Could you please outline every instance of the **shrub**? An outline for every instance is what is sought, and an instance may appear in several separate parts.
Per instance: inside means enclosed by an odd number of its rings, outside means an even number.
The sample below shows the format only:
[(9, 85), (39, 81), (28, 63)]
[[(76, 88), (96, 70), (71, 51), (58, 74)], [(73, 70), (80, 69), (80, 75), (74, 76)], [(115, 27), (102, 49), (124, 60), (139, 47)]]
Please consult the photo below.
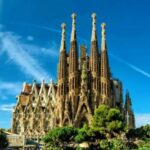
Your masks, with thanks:
[(118, 139), (115, 139), (111, 140), (111, 143), (112, 149), (117, 150), (122, 150), (126, 149), (125, 145), (122, 140)]
[(107, 124), (107, 128), (109, 131), (113, 131), (117, 133), (121, 131), (123, 131), (124, 127), (124, 126), (123, 122), (118, 120), (113, 120), (115, 121), (112, 121)]
[(57, 127), (50, 131), (49, 132), (43, 139), (43, 141), (47, 144), (48, 144), (53, 147), (61, 147), (63, 146), (65, 142), (69, 142), (73, 140), (73, 138), (77, 133), (77, 129), (72, 127)]
[(75, 141), (79, 143), (81, 143), (81, 142), (89, 140), (90, 138), (91, 133), (90, 132), (90, 128), (86, 125), (84, 125), (83, 128), (79, 129), (78, 128), (78, 133), (75, 137)]
[(100, 149), (105, 150), (109, 150), (110, 146), (110, 142), (109, 144), (108, 140), (101, 140), (99, 143), (99, 145)]

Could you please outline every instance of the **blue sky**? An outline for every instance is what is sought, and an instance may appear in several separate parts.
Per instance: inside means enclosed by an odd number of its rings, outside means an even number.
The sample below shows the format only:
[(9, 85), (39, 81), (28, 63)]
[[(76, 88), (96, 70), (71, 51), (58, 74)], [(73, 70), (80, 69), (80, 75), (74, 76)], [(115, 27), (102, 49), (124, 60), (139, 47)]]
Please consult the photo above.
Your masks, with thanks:
[(67, 24), (67, 50), (69, 50), (69, 46), (71, 29), (71, 15), (74, 11), (77, 15), (77, 28), (78, 44), (87, 44), (89, 52), (90, 47), (91, 31), (91, 14), (96, 11), (97, 15), (97, 30), (99, 41), (99, 49), (100, 47), (101, 32), (100, 25), (102, 22), (106, 22), (107, 36), (107, 44), (111, 69), (113, 76), (120, 79), (123, 83), (124, 93), (128, 88), (132, 99), (133, 107), (136, 117), (136, 125), (139, 126), (143, 124), (150, 123), (150, 63), (149, 57), (150, 55), (150, 21), (149, 17), (150, 11), (150, 0), (95, 0), (57, 0), (53, 1), (49, 0), (0, 0), (0, 127), (9, 128), (11, 127), (11, 111), (16, 102), (16, 95), (19, 94), (23, 82), (28, 82), (32, 83), (34, 79), (38, 80), (39, 82), (44, 78), (48, 83), (51, 77), (55, 82), (56, 80), (57, 66), (59, 54), (60, 40), (60, 26), (63, 21)]

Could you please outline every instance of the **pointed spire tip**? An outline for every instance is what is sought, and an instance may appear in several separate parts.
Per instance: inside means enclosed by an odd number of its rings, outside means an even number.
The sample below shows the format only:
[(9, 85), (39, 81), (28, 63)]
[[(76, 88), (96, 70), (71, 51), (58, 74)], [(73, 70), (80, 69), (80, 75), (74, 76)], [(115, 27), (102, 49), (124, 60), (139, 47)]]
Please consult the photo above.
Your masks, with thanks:
[(106, 25), (107, 24), (103, 22), (101, 25), (102, 29), (105, 29)]
[(66, 50), (65, 49), (65, 39), (66, 29), (66, 25), (67, 24), (63, 23), (61, 25), (62, 30), (61, 41), (60, 51)]
[(72, 13), (71, 17), (73, 18), (71, 19), (76, 19), (76, 16), (78, 16), (74, 13)]
[(62, 29), (65, 29), (66, 28), (66, 24), (64, 23), (62, 23), (61, 26)]
[(93, 13), (92, 16), (92, 34), (91, 41), (96, 41), (97, 40), (96, 31), (96, 13)]
[(74, 12), (72, 15), (72, 29), (71, 38), (71, 42), (75, 40), (76, 40), (76, 14)]
[(101, 47), (101, 51), (105, 51), (106, 49), (106, 31), (105, 30), (106, 24), (104, 23), (101, 24), (102, 29), (101, 34), (102, 32), (102, 38)]
[(96, 13), (92, 13), (92, 18), (96, 18)]

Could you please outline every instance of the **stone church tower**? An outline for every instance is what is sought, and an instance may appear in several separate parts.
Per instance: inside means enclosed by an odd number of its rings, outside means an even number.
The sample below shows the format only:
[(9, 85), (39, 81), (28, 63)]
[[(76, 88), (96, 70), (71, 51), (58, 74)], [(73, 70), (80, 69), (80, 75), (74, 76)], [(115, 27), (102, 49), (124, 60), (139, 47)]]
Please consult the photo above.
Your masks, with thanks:
[(58, 67), (58, 79), (57, 96), (57, 105), (59, 106), (56, 110), (59, 117), (55, 119), (57, 120), (56, 121), (60, 123), (60, 125), (63, 124), (63, 119), (65, 114), (64, 113), (65, 107), (65, 103), (67, 91), (67, 78), (68, 74), (67, 69), (67, 61), (66, 44), (65, 37), (66, 29), (66, 25), (63, 23), (61, 27), (62, 27), (62, 36), (60, 50), (60, 55)]
[(130, 129), (135, 127), (135, 119), (134, 114), (132, 108), (132, 104), (130, 96), (128, 91), (127, 90), (125, 102), (124, 111), (125, 122)]
[(70, 118), (71, 116), (72, 121), (74, 120), (77, 109), (78, 100), (79, 88), (79, 74), (78, 65), (79, 67), (78, 62), (78, 47), (77, 43), (76, 26), (76, 14), (72, 14), (72, 26), (71, 39), (70, 44), (69, 61), (69, 72), (68, 70), (69, 74), (69, 94), (68, 92), (69, 100), (70, 105), (71, 103), (71, 108), (72, 112)]
[(101, 48), (101, 66), (100, 70), (101, 70), (100, 74), (101, 80), (100, 79), (101, 83), (100, 81), (101, 85), (100, 83), (101, 87), (101, 100), (103, 104), (108, 104), (106, 105), (112, 106), (110, 96), (110, 75), (109, 64), (107, 51), (106, 40), (106, 33), (105, 29), (106, 25), (105, 23), (102, 23), (101, 28), (102, 26), (102, 33)]
[(100, 103), (100, 95), (99, 97), (100, 89), (100, 70), (99, 68), (100, 64), (100, 60), (98, 48), (98, 42), (96, 30), (96, 15), (94, 12), (92, 15), (92, 30), (91, 43), (90, 60), (90, 65), (91, 79), (91, 83), (90, 81), (91, 85), (90, 87), (91, 89), (91, 96), (93, 107), (93, 109), (97, 107)]
[(72, 27), (69, 52), (67, 52), (66, 39), (66, 25), (64, 22), (61, 26), (62, 29), (60, 47), (60, 54), (57, 71), (58, 72), (57, 77), (58, 80), (56, 84), (52, 81), (49, 83), (45, 83), (43, 80), (41, 84), (39, 84), (35, 81), (31, 84), (23, 83), (23, 89), (17, 97), (17, 104), (13, 111), (12, 126), (12, 132), (24, 135), (27, 138), (38, 139), (40, 138), (51, 129), (57, 126), (64, 126), (68, 125), (70, 126), (81, 127), (85, 123), (90, 125), (95, 108), (102, 104), (105, 104), (111, 107), (118, 108), (123, 114), (125, 123), (131, 128), (135, 128), (135, 122), (134, 115), (131, 104), (131, 99), (128, 92), (126, 95), (126, 101), (124, 106), (123, 101), (123, 93), (122, 91), (123, 87), (122, 82), (118, 79), (113, 78), (110, 71), (106, 41), (106, 24), (104, 23), (101, 24), (101, 48), (98, 47), (98, 41), (96, 27), (96, 15), (94, 12), (92, 15), (92, 32), (91, 37), (90, 56), (88, 56), (87, 51), (86, 45), (81, 45), (79, 51), (80, 49), (80, 58), (78, 52), (77, 36), (76, 27), (76, 14), (72, 14)]

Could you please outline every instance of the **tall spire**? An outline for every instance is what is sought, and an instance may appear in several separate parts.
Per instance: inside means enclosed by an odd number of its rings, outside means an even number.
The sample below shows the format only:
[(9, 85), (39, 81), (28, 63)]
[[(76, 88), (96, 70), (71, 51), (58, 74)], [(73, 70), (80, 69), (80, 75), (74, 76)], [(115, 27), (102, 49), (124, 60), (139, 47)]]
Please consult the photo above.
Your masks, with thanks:
[(74, 12), (71, 17), (72, 17), (72, 24), (71, 39), (70, 47), (69, 58), (69, 73), (74, 73), (78, 71), (78, 49), (76, 37), (76, 15)]
[(104, 23), (101, 24), (102, 32), (102, 40), (101, 47), (101, 51), (105, 51), (106, 49), (106, 31), (105, 30), (106, 24)]
[(76, 40), (76, 14), (74, 12), (71, 17), (72, 17), (72, 29), (71, 38), (71, 42)]
[(67, 61), (66, 54), (66, 42), (65, 44), (66, 38), (66, 33), (65, 35), (66, 31), (66, 24), (64, 23), (61, 24), (62, 31), (61, 38), (60, 53), (59, 61), (58, 68), (58, 79), (61, 79), (66, 77), (66, 65)]
[(128, 89), (126, 93), (126, 97), (125, 106), (127, 111), (130, 112), (131, 106), (132, 105), (130, 96), (128, 91)]
[(98, 56), (99, 58), (98, 49), (98, 44), (96, 30), (96, 13), (93, 13), (92, 16), (92, 32), (91, 41), (91, 45), (90, 60), (90, 67), (92, 72), (96, 72), (94, 74), (96, 73), (97, 75), (99, 72), (99, 62), (98, 58), (99, 60)]
[(92, 16), (92, 34), (91, 41), (96, 41), (97, 40), (96, 29), (96, 13), (93, 13)]
[(108, 104), (109, 106), (111, 105), (110, 98), (110, 76), (109, 63), (107, 51), (106, 44), (106, 38), (105, 34), (106, 36), (105, 30), (106, 24), (104, 23), (101, 24), (102, 30), (102, 35), (101, 50), (101, 74), (100, 72), (101, 80), (101, 100), (103, 104)]
[(76, 113), (78, 101), (79, 85), (79, 78), (78, 61), (78, 48), (76, 36), (76, 15), (74, 12), (72, 15), (72, 23), (71, 40), (70, 44), (69, 61), (69, 98), (70, 104), (71, 102), (73, 106), (71, 112), (72, 110), (72, 117), (74, 118)]
[[(58, 111), (57, 117), (58, 117), (57, 119), (59, 120), (59, 124), (62, 125), (62, 121), (64, 114), (65, 113), (61, 110), (64, 110), (65, 106), (65, 98), (66, 90), (67, 86), (66, 88), (67, 76), (67, 62), (66, 45), (66, 25), (67, 24), (63, 23), (61, 25), (62, 30), (61, 37), (60, 54), (58, 66), (58, 79), (57, 90), (57, 94), (58, 102), (60, 102), (59, 107), (57, 111)], [(54, 84), (52, 82), (52, 80), (50, 84)]]
[(125, 116), (126, 122), (129, 128), (135, 128), (135, 122), (134, 113), (132, 109), (132, 105), (130, 96), (128, 91), (127, 90), (126, 94), (125, 107), (124, 105), (125, 110), (124, 108), (125, 112)]
[(99, 59), (98, 44), (97, 36), (96, 31), (96, 13), (93, 13), (92, 16), (92, 28), (91, 43), (90, 58), (90, 66), (91, 76), (91, 80), (92, 82), (90, 84), (92, 90), (92, 94), (91, 92), (93, 99), (93, 106), (92, 106), (93, 108), (97, 107), (99, 102), (98, 103), (99, 97), (98, 99), (99, 87)]
[(66, 34), (66, 25), (67, 24), (63, 23), (61, 25), (62, 30), (61, 41), (60, 52), (64, 50), (65, 50), (65, 46)]

